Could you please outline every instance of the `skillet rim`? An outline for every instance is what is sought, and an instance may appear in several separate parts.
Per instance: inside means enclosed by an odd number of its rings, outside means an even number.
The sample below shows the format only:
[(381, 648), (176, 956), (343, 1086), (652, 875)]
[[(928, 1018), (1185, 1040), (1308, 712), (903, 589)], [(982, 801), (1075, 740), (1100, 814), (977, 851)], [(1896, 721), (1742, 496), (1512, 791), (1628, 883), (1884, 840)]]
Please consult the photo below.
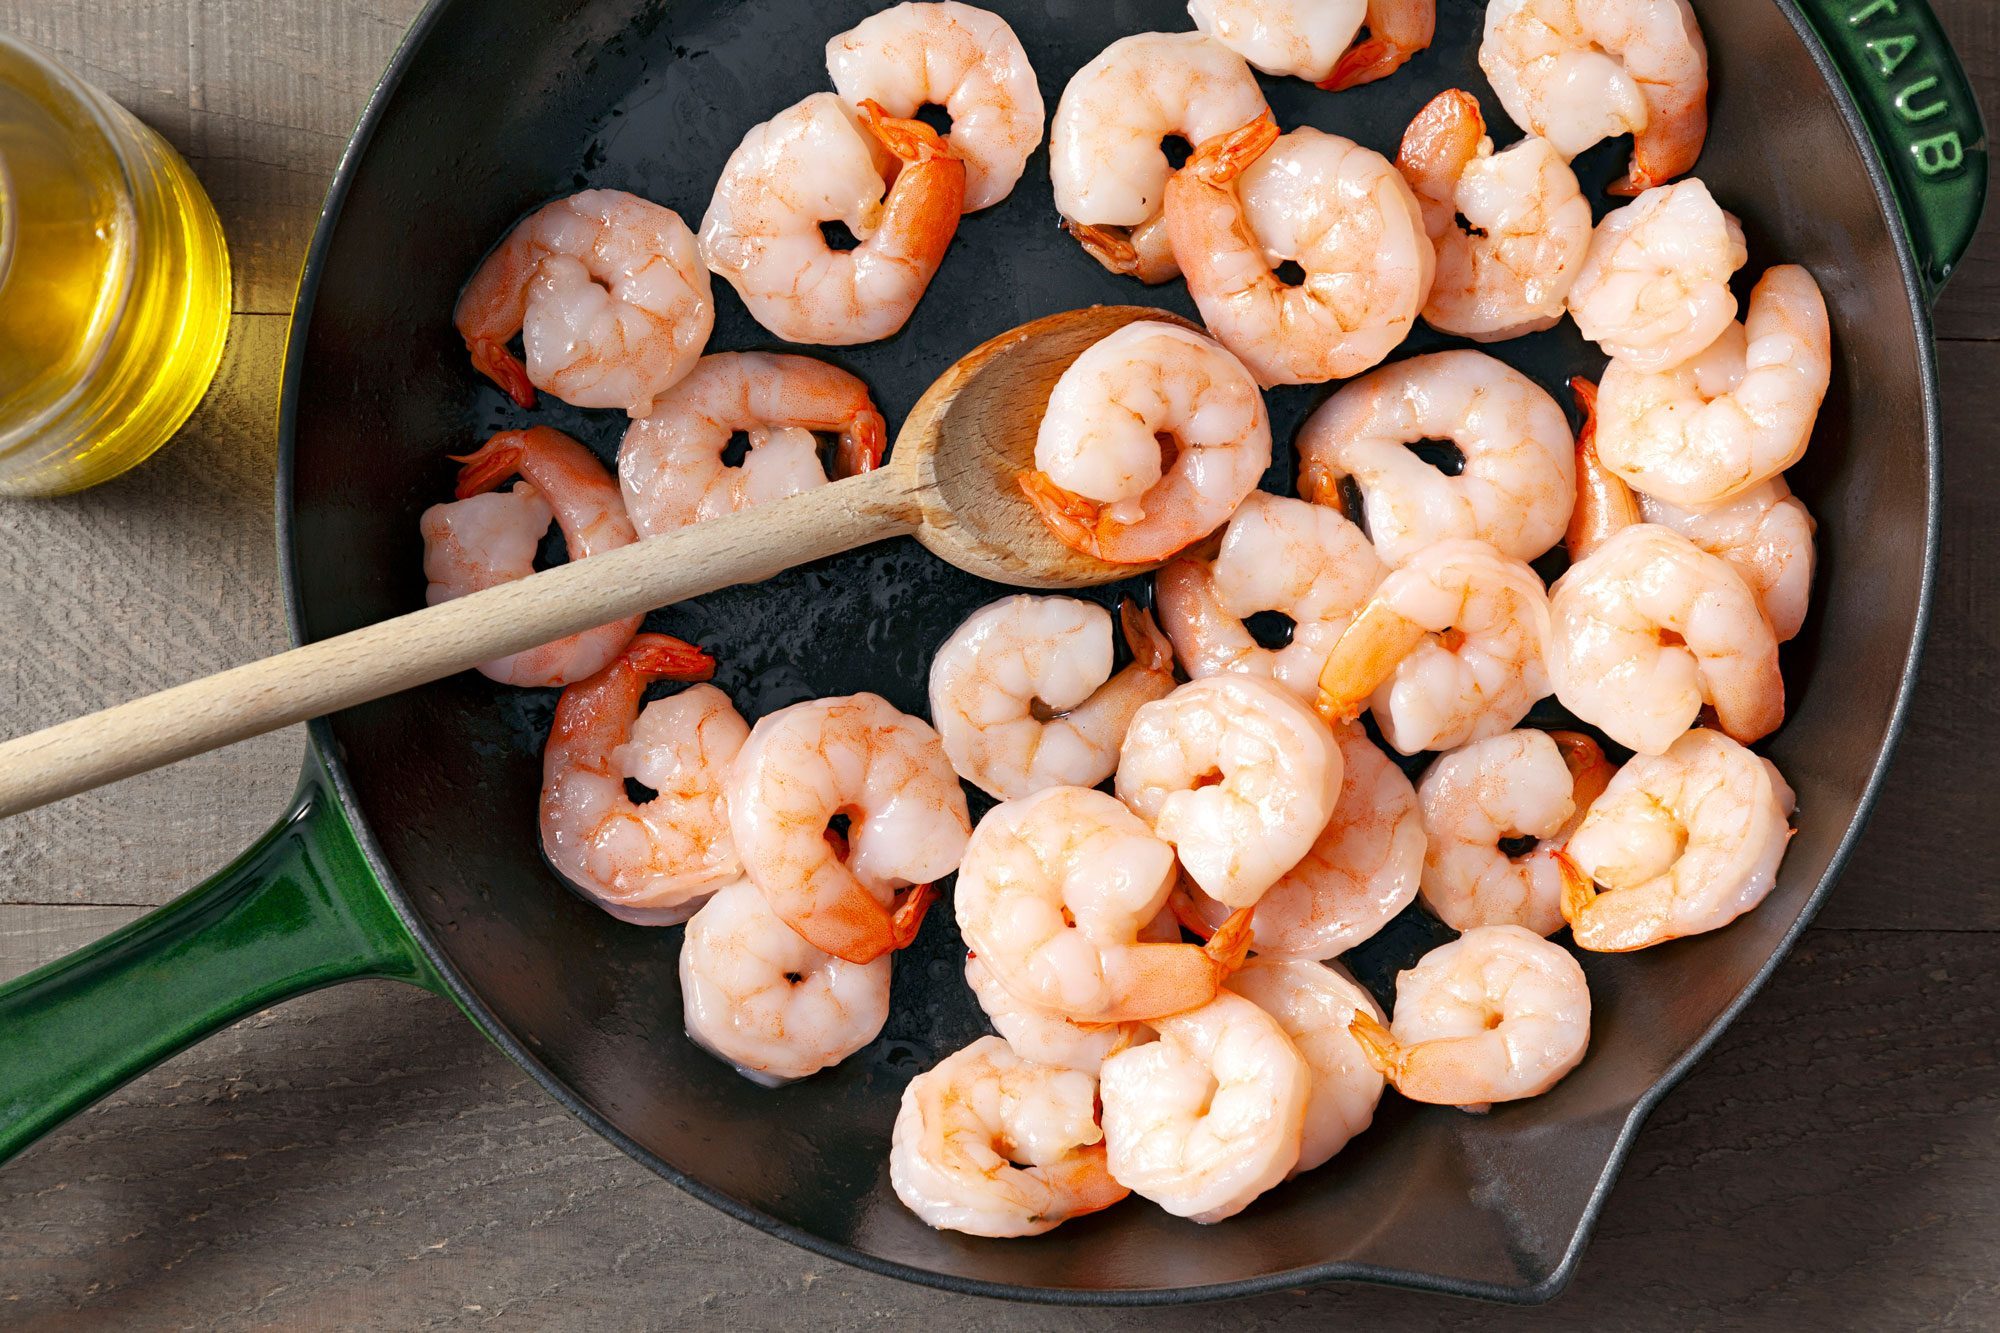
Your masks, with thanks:
[[(376, 884), (460, 1010), (562, 1107), (626, 1154), (681, 1189), (733, 1218), (813, 1253), (869, 1272), (961, 1295), (1061, 1306), (1144, 1307), (1219, 1301), (1350, 1280), (1520, 1305), (1545, 1304), (1568, 1286), (1601, 1217), (1602, 1209), (1645, 1120), (1759, 993), (1816, 915), (1843, 870), (1869, 818), (1903, 732), (1929, 627), (1939, 550), (1942, 446), (1934, 327), (1902, 209), (1872, 136), (1840, 72), (1795, 0), (1768, 0), (1803, 44), (1863, 160), (1878, 211), (1888, 224), (1918, 347), (1918, 379), (1923, 411), (1926, 486), (1923, 560), (1913, 625), (1884, 739), (1842, 838), (1800, 913), (1738, 995), (1633, 1105), (1623, 1121), (1561, 1258), (1547, 1275), (1527, 1286), (1511, 1286), (1338, 1260), (1204, 1286), (1097, 1289), (1046, 1287), (968, 1278), (887, 1260), (784, 1222), (694, 1179), (632, 1140), (588, 1105), (506, 1028), (440, 948), (392, 872), (364, 814), (327, 717), (308, 723), (309, 747), (318, 757)], [(295, 646), (305, 643), (297, 548), (293, 540), (294, 460), (305, 347), (321, 278), (350, 188), (390, 102), (447, 9), (481, 0), (426, 0), (371, 92), (331, 178), (302, 267), (287, 332), (280, 388), (274, 522), (289, 636)]]

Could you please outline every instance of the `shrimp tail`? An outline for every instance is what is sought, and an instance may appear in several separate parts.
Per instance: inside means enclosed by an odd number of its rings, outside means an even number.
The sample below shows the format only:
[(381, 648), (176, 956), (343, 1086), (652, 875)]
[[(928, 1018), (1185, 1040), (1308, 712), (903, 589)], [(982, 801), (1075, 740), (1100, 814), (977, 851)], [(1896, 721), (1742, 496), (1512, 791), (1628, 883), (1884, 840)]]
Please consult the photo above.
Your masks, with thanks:
[(1562, 885), (1560, 904), (1561, 915), (1574, 932), (1578, 930), (1589, 908), (1598, 895), (1595, 883), (1563, 849), (1552, 849), (1551, 854), (1555, 862)]
[(1603, 465), (1596, 451), (1598, 387), (1591, 381), (1579, 375), (1569, 382), (1583, 419), (1576, 438), (1577, 496), (1564, 542), (1572, 561), (1582, 560), (1616, 532), (1642, 521), (1637, 499), (1625, 481)]
[(1096, 503), (1062, 488), (1038, 469), (1021, 473), (1018, 479), (1020, 489), (1058, 539), (1075, 551), (1100, 559), (1104, 558), (1101, 538), (1097, 527), (1101, 511)]
[(963, 160), (955, 148), (933, 128), (917, 120), (891, 117), (881, 105), (872, 99), (863, 99), (859, 105), (862, 116), (876, 137), (890, 153), (905, 163), (924, 163), (942, 159)]
[(1254, 907), (1244, 907), (1233, 911), (1202, 947), (1216, 968), (1219, 979), (1229, 976), (1242, 967), (1248, 956), (1253, 940)]
[(1375, 690), (1426, 637), (1427, 632), (1421, 625), (1396, 612), (1379, 600), (1371, 600), (1342, 634), (1320, 675), (1315, 710), (1333, 726), (1355, 721)]
[(717, 660), (703, 649), (679, 639), (660, 634), (639, 634), (621, 654), (621, 664), (650, 678), (680, 681), (705, 681), (713, 678)]
[(1275, 143), (1280, 133), (1274, 117), (1268, 111), (1239, 128), (1214, 137), (1200, 144), (1183, 168), (1204, 183), (1219, 187), (1230, 185)]
[(1114, 273), (1133, 278), (1150, 285), (1158, 285), (1179, 276), (1180, 270), (1174, 259), (1162, 218), (1157, 218), (1137, 228), (1086, 224), (1064, 219), (1062, 225), (1101, 266)]
[(913, 942), (919, 932), (928, 911), (939, 895), (934, 884), (924, 883), (909, 887), (899, 896), (891, 915), (892, 950), (901, 950)]
[(1348, 1027), (1349, 1034), (1355, 1039), (1369, 1063), (1377, 1072), (1394, 1081), (1400, 1074), (1403, 1061), (1401, 1046), (1386, 1026), (1371, 1014), (1358, 1009), (1352, 1014)]
[(1142, 670), (1171, 676), (1174, 662), (1172, 645), (1149, 610), (1139, 607), (1134, 600), (1127, 598), (1120, 605), (1120, 621), (1125, 640), (1133, 655), (1135, 662)]
[(1431, 44), (1436, 32), (1436, 0), (1369, 0), (1365, 22), (1371, 36), (1349, 48), (1318, 87), (1332, 91), (1341, 91), (1385, 78)]
[(1555, 743), (1572, 780), (1572, 798), (1579, 821), (1583, 812), (1602, 795), (1616, 769), (1593, 738), (1578, 732), (1552, 731), (1547, 734)]
[(491, 491), (518, 471), (526, 442), (526, 433), (518, 430), (498, 432), (470, 455), (447, 455), (451, 460), (462, 464), (455, 488), (455, 497), (461, 500)]
[(882, 462), (886, 449), (886, 425), (882, 415), (870, 407), (858, 412), (841, 435), (835, 457), (835, 473), (841, 477), (850, 477), (875, 470)]
[(1420, 193), (1434, 192), (1442, 196), (1450, 194), (1465, 166), (1475, 158), (1486, 128), (1477, 98), (1463, 89), (1448, 89), (1434, 97), (1409, 124), (1400, 143), (1395, 165)]
[(535, 388), (530, 381), (523, 363), (510, 352), (504, 344), (490, 339), (479, 338), (466, 340), (474, 368), (495, 382), (516, 405), (524, 409), (533, 408), (537, 400)]

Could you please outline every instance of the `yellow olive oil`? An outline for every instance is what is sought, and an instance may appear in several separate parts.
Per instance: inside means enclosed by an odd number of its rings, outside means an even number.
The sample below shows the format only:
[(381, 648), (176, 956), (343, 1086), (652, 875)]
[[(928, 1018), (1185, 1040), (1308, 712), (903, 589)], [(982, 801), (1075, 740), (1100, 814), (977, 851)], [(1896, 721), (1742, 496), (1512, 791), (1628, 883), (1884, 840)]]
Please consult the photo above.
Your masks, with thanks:
[(195, 409), (219, 362), (228, 326), (231, 280), (225, 242), (212, 207), (187, 165), (164, 141), (121, 108), (32, 49), (0, 35), (0, 494), (50, 495), (81, 489), (127, 470), (163, 445)]

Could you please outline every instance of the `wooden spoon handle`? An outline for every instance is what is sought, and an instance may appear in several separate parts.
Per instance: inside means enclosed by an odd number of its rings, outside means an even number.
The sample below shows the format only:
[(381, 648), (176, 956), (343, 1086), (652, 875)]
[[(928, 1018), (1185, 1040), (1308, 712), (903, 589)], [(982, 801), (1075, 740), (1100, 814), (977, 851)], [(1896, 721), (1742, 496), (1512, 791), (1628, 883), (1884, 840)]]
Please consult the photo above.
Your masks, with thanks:
[(917, 508), (903, 469), (888, 468), (708, 522), (268, 657), (0, 744), (0, 816), (6, 816), (210, 749), (416, 686), (596, 626), (727, 586), (761, 580), (796, 565), (915, 530)]

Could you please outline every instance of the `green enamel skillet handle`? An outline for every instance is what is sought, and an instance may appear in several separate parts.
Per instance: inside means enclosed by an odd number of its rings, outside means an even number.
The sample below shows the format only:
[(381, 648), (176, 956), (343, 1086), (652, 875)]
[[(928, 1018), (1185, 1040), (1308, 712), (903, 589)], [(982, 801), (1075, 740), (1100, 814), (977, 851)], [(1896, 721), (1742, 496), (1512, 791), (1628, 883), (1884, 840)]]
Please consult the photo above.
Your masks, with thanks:
[(1796, 0), (1862, 113), (1879, 157), (1892, 181), (1927, 293), (1933, 301), (1974, 236), (1987, 189), (1988, 153), (1984, 125), (1968, 79), (1943, 30), (1925, 0)]
[(316, 757), (310, 754), (295, 801), (277, 825), (233, 864), (176, 900), (98, 942), (0, 988), (0, 1162), (133, 1077), (231, 1022), (274, 1003), (335, 982), (362, 977), (394, 978), (443, 990), (377, 884)]

